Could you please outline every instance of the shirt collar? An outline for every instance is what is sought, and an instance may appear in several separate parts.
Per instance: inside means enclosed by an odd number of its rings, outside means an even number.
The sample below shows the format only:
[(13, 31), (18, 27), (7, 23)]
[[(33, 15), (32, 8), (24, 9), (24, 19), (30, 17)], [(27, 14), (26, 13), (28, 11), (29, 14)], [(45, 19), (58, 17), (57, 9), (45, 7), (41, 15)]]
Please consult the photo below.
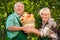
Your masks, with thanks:
[(21, 18), (20, 17), (15, 11), (14, 14), (17, 18)]
[(46, 23), (42, 21), (42, 24), (46, 24), (45, 25), (49, 23), (54, 20), (53, 18), (49, 18), (47, 22)]

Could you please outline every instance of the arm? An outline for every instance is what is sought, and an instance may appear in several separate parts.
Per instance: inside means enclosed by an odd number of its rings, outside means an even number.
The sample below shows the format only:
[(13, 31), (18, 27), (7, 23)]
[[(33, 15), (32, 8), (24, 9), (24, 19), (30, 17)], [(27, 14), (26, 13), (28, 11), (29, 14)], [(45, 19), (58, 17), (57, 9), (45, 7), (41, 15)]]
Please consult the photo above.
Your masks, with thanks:
[(40, 31), (38, 29), (34, 29), (28, 28), (27, 29), (26, 33), (32, 33), (37, 35), (40, 36)]
[(35, 35), (41, 36), (41, 32), (40, 31), (36, 29), (32, 29), (32, 33), (37, 34)]
[(52, 35), (51, 33), (50, 36), (53, 40), (54, 39), (58, 40), (57, 29), (57, 25), (55, 21), (51, 22), (53, 23), (53, 28), (52, 26), (51, 31), (53, 31)]
[(13, 31), (17, 31), (25, 29), (23, 27), (19, 27), (16, 25), (15, 24), (15, 20), (14, 16), (10, 16), (7, 18), (6, 25), (6, 30)]
[(7, 30), (12, 31), (17, 31), (21, 30), (21, 31), (25, 28), (21, 27), (11, 26), (7, 28), (9, 29)]
[(58, 40), (57, 32), (57, 28), (56, 25), (57, 25), (55, 21), (54, 20), (50, 20), (48, 25), (50, 26), (46, 26), (49, 28), (47, 32), (49, 35), (46, 35), (49, 37), (53, 39), (57, 39)]

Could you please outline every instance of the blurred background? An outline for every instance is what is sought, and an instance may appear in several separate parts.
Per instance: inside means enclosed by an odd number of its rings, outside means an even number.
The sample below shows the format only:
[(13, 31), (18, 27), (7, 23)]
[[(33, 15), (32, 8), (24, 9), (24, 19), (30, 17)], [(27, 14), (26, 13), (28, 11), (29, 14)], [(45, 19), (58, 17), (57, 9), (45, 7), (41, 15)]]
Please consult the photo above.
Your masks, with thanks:
[[(60, 17), (59, 19), (60, 15), (60, 0), (0, 0), (0, 40), (9, 40), (7, 37), (6, 33), (6, 29), (5, 26), (6, 28), (5, 24), (7, 17), (14, 12), (13, 8), (15, 3), (18, 2), (22, 2), (25, 6), (25, 11), (29, 13), (33, 13), (35, 17), (36, 21), (35, 26), (36, 24), (36, 28), (38, 28), (40, 23), (41, 23), (41, 20), (38, 13), (41, 8), (46, 7), (50, 8), (52, 16), (52, 18), (54, 18), (57, 23), (58, 30), (60, 30), (60, 26), (59, 28), (60, 24)], [(59, 36), (60, 34), (60, 32), (58, 31)], [(36, 40), (37, 40), (37, 39), (36, 38)]]

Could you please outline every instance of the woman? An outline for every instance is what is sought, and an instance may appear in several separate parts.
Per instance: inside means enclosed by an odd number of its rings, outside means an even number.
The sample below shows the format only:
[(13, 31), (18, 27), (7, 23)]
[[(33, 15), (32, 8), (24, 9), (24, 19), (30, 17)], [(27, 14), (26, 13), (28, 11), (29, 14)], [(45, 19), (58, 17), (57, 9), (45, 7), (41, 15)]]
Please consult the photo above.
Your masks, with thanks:
[(29, 29), (27, 31), (38, 35), (41, 36), (41, 40), (58, 40), (57, 32), (56, 29), (57, 31), (56, 23), (52, 17), (51, 19), (51, 14), (50, 9), (46, 7), (47, 8), (42, 8), (39, 12), (40, 15), (42, 20), (42, 24), (40, 29), (39, 30), (35, 29), (30, 29), (30, 32)]

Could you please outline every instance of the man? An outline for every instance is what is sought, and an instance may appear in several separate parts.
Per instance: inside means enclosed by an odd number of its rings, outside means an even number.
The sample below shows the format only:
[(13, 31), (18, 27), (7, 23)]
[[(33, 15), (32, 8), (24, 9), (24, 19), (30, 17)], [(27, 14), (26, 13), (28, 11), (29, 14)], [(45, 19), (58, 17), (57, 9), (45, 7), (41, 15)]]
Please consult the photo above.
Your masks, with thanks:
[(14, 8), (14, 13), (12, 14), (7, 18), (6, 25), (7, 34), (10, 39), (11, 40), (27, 40), (27, 34), (22, 31), (26, 31), (28, 29), (24, 30), (25, 28), (21, 26), (20, 20), (19, 20), (21, 15), (23, 14), (24, 10), (24, 4), (20, 2), (16, 2), (18, 3), (15, 3)]

